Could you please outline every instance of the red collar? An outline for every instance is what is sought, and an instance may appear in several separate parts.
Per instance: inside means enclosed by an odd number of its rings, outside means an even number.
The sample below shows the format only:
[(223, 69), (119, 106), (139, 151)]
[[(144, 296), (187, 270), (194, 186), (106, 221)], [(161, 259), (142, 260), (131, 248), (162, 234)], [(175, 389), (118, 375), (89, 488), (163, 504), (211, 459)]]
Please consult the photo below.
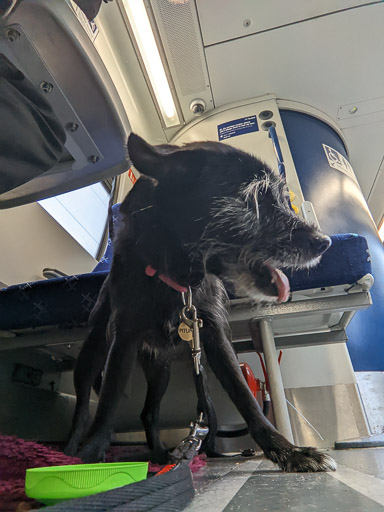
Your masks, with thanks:
[[(173, 289), (179, 292), (183, 292), (185, 293), (187, 292), (187, 288), (180, 285), (174, 281), (169, 277), (163, 274), (159, 274), (159, 279)], [(150, 277), (154, 277), (157, 272), (152, 266), (148, 265), (145, 269), (145, 274)]]

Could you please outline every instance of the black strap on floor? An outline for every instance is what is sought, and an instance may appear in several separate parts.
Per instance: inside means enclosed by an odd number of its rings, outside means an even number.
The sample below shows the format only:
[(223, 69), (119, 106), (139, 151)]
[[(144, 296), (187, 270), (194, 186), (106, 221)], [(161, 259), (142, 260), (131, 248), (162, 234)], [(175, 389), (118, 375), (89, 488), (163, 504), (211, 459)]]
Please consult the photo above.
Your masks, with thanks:
[(183, 461), (174, 469), (167, 473), (109, 491), (77, 499), (67, 500), (56, 505), (44, 508), (44, 512), (139, 512), (155, 511), (160, 512), (178, 512), (184, 510), (194, 497), (194, 490), (191, 473), (187, 461)]

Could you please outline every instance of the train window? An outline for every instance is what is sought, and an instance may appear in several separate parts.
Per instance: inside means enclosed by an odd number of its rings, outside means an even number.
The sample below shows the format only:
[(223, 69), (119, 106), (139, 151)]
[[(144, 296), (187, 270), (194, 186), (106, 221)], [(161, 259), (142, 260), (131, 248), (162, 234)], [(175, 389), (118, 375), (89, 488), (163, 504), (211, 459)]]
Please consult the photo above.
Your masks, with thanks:
[(108, 216), (108, 205), (110, 194), (106, 187), (103, 183), (98, 183), (89, 186), (50, 198), (39, 201), (40, 205), (92, 256), (96, 258), (99, 252), (100, 244), (102, 243)]

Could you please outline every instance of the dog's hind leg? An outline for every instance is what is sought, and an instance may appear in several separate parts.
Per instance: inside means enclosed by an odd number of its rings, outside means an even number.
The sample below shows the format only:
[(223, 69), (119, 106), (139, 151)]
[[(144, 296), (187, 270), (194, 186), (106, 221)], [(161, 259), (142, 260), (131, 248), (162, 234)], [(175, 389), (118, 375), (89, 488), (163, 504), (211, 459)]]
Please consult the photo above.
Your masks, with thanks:
[(102, 371), (106, 361), (109, 345), (106, 339), (106, 335), (110, 314), (110, 306), (108, 288), (108, 277), (103, 284), (99, 294), (98, 299), (91, 313), (89, 322), (90, 330), (77, 359), (74, 371), (74, 383), (77, 400), (68, 442), (64, 451), (68, 455), (75, 456), (82, 438), (85, 433), (89, 420), (89, 404), (91, 389), (95, 381)]
[(203, 329), (202, 336), (206, 355), (209, 363), (216, 376), (247, 423), (250, 434), (264, 452), (267, 458), (278, 464), (285, 471), (291, 471), (308, 472), (334, 470), (336, 466), (332, 458), (325, 454), (318, 451), (314, 448), (300, 448), (293, 445), (280, 434), (269, 422), (264, 416), (256, 400), (249, 389), (241, 372), (237, 358), (231, 343), (227, 338), (222, 327), (211, 325)]
[(204, 440), (200, 449), (201, 452), (205, 452), (209, 457), (218, 457), (222, 455), (215, 451), (215, 441), (217, 430), (217, 420), (215, 411), (208, 387), (206, 375), (204, 367), (200, 364), (200, 373), (197, 375), (194, 371), (194, 383), (198, 399), (197, 412), (199, 415), (202, 411), (209, 428), (208, 434)]
[(145, 429), (147, 441), (151, 452), (151, 461), (161, 464), (167, 463), (169, 456), (168, 452), (164, 447), (160, 439), (159, 416), (160, 404), (168, 386), (170, 375), (170, 360), (168, 351), (150, 351), (145, 349), (140, 353), (140, 358), (148, 386), (144, 407), (141, 414), (141, 419)]
[(133, 370), (136, 360), (138, 343), (140, 339), (140, 329), (136, 326), (132, 328), (128, 323), (130, 319), (125, 310), (116, 315), (112, 314), (112, 327), (114, 331), (114, 339), (108, 355), (108, 359), (103, 378), (98, 405), (94, 420), (83, 446), (78, 455), (85, 462), (96, 462), (103, 459), (105, 452), (109, 445), (110, 439), (113, 429), (113, 424), (115, 415), (120, 399), (124, 392), (126, 385)]

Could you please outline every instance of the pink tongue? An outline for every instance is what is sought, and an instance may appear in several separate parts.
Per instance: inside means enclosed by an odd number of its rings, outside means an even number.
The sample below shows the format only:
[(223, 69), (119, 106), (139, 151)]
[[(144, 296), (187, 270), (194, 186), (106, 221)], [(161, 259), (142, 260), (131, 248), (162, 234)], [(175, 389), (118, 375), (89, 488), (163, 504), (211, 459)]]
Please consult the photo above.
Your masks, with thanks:
[(270, 272), (278, 291), (278, 301), (279, 303), (288, 301), (290, 290), (290, 286), (289, 281), (286, 275), (280, 270), (269, 265)]

